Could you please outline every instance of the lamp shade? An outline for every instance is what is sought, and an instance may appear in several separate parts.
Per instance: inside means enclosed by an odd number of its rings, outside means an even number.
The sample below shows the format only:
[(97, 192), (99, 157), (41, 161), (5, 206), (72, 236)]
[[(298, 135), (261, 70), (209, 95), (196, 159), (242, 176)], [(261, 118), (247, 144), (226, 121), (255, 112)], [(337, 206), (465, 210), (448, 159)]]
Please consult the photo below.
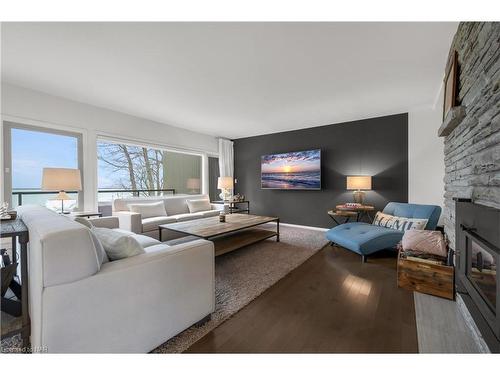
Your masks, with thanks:
[(217, 188), (220, 189), (233, 189), (234, 185), (233, 181), (233, 177), (229, 176), (224, 176), (226, 177), (219, 177), (218, 179), (218, 183)]
[(78, 191), (82, 189), (81, 182), (81, 178), (79, 169), (59, 168), (43, 168), (42, 185), (42, 190), (57, 191), (67, 191), (76, 190)]
[(198, 178), (188, 178), (187, 181), (187, 187), (188, 189), (192, 189), (197, 190), (195, 189), (200, 189), (200, 179)]
[(371, 190), (372, 188), (372, 177), (370, 176), (347, 176), (347, 190)]

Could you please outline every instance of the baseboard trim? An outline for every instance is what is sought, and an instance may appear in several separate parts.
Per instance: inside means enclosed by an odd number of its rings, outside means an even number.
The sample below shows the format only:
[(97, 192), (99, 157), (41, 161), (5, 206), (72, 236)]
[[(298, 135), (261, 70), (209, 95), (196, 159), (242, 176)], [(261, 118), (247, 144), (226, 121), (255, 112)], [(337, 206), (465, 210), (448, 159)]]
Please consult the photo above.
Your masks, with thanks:
[(281, 225), (283, 226), (300, 228), (304, 229), (315, 230), (325, 232), (331, 228), (326, 228), (310, 226), (298, 225), (297, 224), (283, 223), (280, 222), (280, 227)]

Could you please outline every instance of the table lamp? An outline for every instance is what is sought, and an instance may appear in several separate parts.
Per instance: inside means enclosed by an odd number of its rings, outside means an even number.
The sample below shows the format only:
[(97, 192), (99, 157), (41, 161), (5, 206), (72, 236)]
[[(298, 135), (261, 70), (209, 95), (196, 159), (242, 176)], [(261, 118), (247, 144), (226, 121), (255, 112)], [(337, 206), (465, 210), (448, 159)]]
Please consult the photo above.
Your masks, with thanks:
[(347, 176), (347, 190), (354, 190), (353, 194), (354, 200), (357, 203), (363, 204), (364, 197), (365, 193), (361, 190), (372, 190), (372, 176)]
[(189, 189), (191, 194), (195, 194), (199, 192), (200, 188), (200, 179), (198, 178), (188, 178), (187, 181), (186, 186), (187, 184), (187, 189)]
[(79, 169), (61, 168), (43, 168), (42, 185), (42, 190), (49, 191), (59, 191), (58, 195), (53, 200), (61, 200), (61, 213), (68, 213), (64, 211), (64, 200), (73, 200), (65, 191), (78, 190), (79, 192), (82, 188), (81, 183), (81, 178)]
[(229, 201), (232, 195), (232, 189), (234, 188), (234, 184), (233, 177), (229, 176), (225, 176), (223, 177), (219, 177), (218, 179), (218, 183), (217, 188), (221, 190), (222, 191), (220, 195), (221, 199), (225, 201)]

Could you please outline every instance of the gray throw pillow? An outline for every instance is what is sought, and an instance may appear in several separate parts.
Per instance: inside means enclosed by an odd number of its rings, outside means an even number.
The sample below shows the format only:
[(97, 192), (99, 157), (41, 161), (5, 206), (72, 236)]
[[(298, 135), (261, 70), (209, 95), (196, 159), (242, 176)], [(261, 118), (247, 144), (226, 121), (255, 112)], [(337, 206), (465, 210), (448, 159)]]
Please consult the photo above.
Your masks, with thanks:
[(143, 248), (135, 238), (133, 238), (131, 234), (120, 232), (107, 228), (103, 228), (93, 227), (92, 230), (102, 245), (108, 257), (112, 261), (146, 253)]
[(76, 217), (75, 216), (74, 221), (79, 223), (89, 228), (90, 229), (95, 226), (86, 218), (82, 217)]

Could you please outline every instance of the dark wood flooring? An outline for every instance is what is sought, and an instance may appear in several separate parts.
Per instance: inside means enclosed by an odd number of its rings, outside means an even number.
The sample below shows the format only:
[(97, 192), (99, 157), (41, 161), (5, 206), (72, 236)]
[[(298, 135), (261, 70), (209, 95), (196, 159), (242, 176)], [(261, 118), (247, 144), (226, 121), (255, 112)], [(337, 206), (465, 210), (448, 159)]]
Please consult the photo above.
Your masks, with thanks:
[(225, 322), (190, 347), (186, 353), (400, 353), (417, 353), (418, 349), (413, 293), (398, 288), (396, 284), (396, 259), (394, 255), (385, 253), (368, 259), (368, 263), (362, 264), (359, 256), (342, 248), (327, 246), (297, 268)]

